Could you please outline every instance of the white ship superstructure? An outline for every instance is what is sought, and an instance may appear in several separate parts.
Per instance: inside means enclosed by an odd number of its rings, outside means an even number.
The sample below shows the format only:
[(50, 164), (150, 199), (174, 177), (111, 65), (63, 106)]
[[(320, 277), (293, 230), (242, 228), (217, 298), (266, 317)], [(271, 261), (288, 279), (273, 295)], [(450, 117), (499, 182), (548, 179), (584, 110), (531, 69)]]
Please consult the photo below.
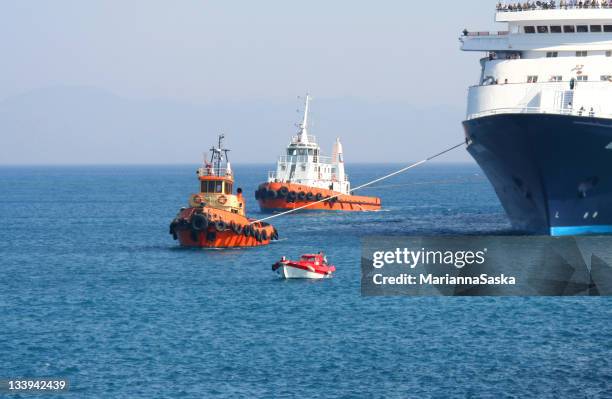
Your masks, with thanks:
[(344, 194), (350, 194), (350, 183), (345, 173), (342, 144), (338, 138), (334, 144), (332, 157), (323, 156), (315, 136), (308, 135), (308, 123), (310, 100), (310, 96), (307, 95), (305, 101), (304, 118), (300, 125), (298, 134), (292, 138), (286, 150), (286, 154), (279, 157), (277, 164), (277, 170), (269, 173), (268, 183), (292, 183), (317, 188), (329, 190)]
[(474, 32), (464, 31), (461, 40), (463, 50), (483, 52), (487, 55), (481, 59), (481, 71), (479, 83), (469, 89), (467, 120), (490, 114), (522, 112), (531, 113), (549, 113), (598, 116), (612, 118), (612, 102), (610, 98), (612, 91), (612, 8), (607, 8), (607, 2), (589, 2), (589, 8), (562, 2), (563, 6), (556, 4), (537, 2), (541, 5), (517, 6), (498, 5), (495, 22), (507, 24), (507, 30), (495, 32)]

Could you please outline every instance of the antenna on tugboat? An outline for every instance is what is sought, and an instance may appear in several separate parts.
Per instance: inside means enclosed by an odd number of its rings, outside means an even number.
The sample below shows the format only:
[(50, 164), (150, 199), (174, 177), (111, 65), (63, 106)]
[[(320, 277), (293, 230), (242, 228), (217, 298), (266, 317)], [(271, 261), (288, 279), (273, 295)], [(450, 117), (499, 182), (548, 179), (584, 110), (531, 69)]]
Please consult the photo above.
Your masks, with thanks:
[[(446, 149), (420, 161), (407, 166), (387, 175), (364, 184), (350, 191), (356, 191), (362, 189), (400, 174), (424, 164), (467, 144), (464, 140), (462, 142)], [(345, 194), (339, 194), (335, 195), (297, 208), (268, 217), (251, 222), (250, 225), (257, 223), (273, 219), (304, 209), (308, 208), (316, 204), (335, 199)]]
[(220, 169), (224, 156), (227, 163), (229, 161), (228, 152), (231, 150), (223, 148), (223, 140), (226, 136), (221, 132), (218, 137), (218, 147), (216, 148), (213, 146), (210, 150), (212, 154), (210, 163), (214, 166), (216, 170), (218, 175), (220, 176), (221, 171)]
[(302, 143), (308, 143), (308, 118), (309, 110), (310, 96), (307, 92), (305, 99), (304, 108), (304, 114), (302, 122), (298, 126), (300, 131), (299, 132), (299, 141)]

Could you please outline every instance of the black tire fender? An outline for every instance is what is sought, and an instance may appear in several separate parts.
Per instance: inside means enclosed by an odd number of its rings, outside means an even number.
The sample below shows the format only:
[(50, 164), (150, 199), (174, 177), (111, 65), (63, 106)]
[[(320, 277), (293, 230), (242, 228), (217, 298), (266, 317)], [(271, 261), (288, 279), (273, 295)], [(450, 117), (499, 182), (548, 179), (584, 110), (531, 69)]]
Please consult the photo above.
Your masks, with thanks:
[(227, 223), (225, 221), (221, 220), (220, 220), (215, 223), (215, 228), (218, 232), (222, 232), (227, 231), (228, 227)]
[(287, 197), (289, 193), (289, 189), (287, 187), (283, 186), (278, 191), (278, 196), (281, 198), (285, 198)]
[(202, 231), (207, 229), (209, 222), (208, 224), (208, 219), (202, 214), (196, 214), (192, 216), (191, 221), (191, 226), (192, 230), (197, 231)]

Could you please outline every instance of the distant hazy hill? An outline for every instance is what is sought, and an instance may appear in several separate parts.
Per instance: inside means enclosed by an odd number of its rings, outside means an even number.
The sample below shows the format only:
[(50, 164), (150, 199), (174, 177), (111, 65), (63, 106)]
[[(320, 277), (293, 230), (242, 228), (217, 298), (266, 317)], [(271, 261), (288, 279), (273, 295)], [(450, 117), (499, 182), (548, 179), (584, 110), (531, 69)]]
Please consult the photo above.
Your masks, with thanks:
[[(192, 104), (166, 100), (143, 100), (127, 99), (96, 88), (61, 88), (35, 90), (0, 102), (0, 164), (145, 163), (196, 163), (215, 140), (216, 133), (225, 131), (234, 162), (274, 162), (296, 130), (294, 125), (302, 116), (295, 112), (300, 105), (295, 97), (282, 102), (272, 100), (211, 104)], [(311, 134), (319, 136), (325, 153), (331, 153), (331, 144), (337, 135), (343, 138), (347, 162), (399, 162), (419, 159), (446, 146), (462, 141), (461, 119), (464, 107), (417, 108), (406, 103), (392, 102), (370, 102), (354, 99), (319, 99), (314, 96)], [(462, 149), (446, 159), (450, 161), (468, 160), (466, 153)]]

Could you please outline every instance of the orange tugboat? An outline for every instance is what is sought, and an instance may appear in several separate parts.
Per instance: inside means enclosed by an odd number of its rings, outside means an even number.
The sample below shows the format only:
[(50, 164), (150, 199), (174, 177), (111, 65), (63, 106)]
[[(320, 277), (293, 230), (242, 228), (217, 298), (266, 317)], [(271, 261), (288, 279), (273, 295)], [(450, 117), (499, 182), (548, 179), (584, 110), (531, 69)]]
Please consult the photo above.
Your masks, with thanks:
[(242, 247), (253, 247), (267, 245), (273, 240), (278, 239), (278, 231), (272, 226), (263, 222), (256, 222), (246, 217), (245, 212), (245, 201), (240, 188), (233, 194), (234, 178), (228, 158), (228, 150), (222, 147), (223, 135), (219, 135), (218, 148), (211, 148), (212, 155), (210, 161), (206, 163), (196, 171), (200, 182), (200, 193), (191, 195), (188, 208), (182, 208), (170, 226), (170, 234), (184, 247), (223, 248)]
[(299, 125), (300, 129), (298, 135), (293, 137), (287, 149), (287, 153), (279, 158), (276, 171), (269, 173), (268, 182), (260, 185), (255, 194), (261, 209), (265, 211), (282, 211), (305, 207), (314, 210), (356, 211), (370, 211), (381, 210), (381, 199), (376, 197), (358, 196), (352, 194), (348, 177), (345, 173), (342, 144), (338, 138), (334, 146), (332, 158), (322, 156), (315, 137), (308, 135), (307, 129), (310, 98), (307, 94), (303, 122)]

